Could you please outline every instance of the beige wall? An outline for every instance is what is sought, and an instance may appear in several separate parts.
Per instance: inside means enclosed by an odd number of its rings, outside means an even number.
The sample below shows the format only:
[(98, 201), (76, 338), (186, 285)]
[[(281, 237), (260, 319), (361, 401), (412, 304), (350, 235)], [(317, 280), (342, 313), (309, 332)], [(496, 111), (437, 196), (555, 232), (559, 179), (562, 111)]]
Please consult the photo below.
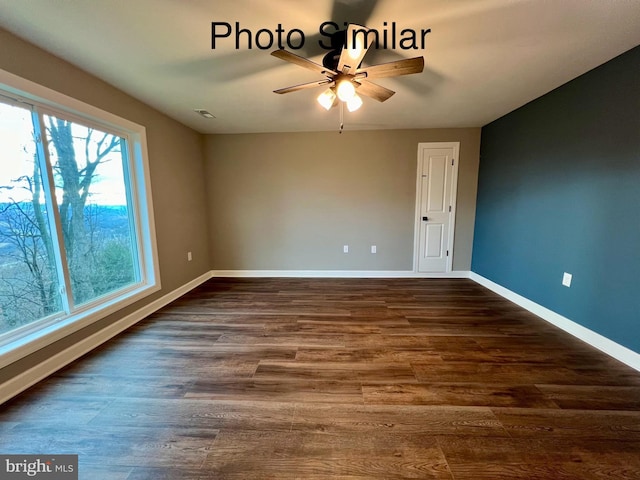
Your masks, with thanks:
[[(206, 199), (203, 166), (203, 144), (201, 135), (140, 102), (100, 80), (0, 29), (0, 68), (140, 124), (146, 127), (153, 198), (162, 287), (161, 291), (150, 297), (10, 366), (0, 370), (0, 383), (56, 353), (66, 346), (74, 343), (139, 308), (153, 299), (169, 292), (210, 270), (208, 246), (207, 219), (205, 209)], [(186, 253), (190, 249), (193, 253), (194, 262), (186, 262)]]
[[(454, 263), (454, 270), (470, 270), (480, 143), (480, 128), (344, 132), (208, 135), (205, 141), (206, 172), (209, 198), (210, 251), (213, 269), (282, 270), (413, 270), (413, 257), (417, 148), (419, 142), (460, 141), (460, 155)], [(350, 254), (341, 253), (344, 244), (350, 245)], [(377, 245), (378, 254), (369, 253), (371, 244)]]

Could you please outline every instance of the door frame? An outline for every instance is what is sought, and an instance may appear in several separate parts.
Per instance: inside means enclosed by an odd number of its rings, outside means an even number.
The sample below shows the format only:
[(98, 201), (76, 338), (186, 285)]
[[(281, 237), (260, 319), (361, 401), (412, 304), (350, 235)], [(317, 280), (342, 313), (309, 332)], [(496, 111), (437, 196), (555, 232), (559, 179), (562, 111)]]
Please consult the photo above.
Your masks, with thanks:
[[(438, 148), (453, 148), (453, 157), (454, 161), (451, 180), (451, 196), (450, 201), (451, 209), (450, 216), (449, 237), (447, 246), (448, 254), (445, 274), (451, 273), (453, 268), (454, 246), (458, 178), (460, 142), (418, 142), (416, 174), (416, 190), (414, 220), (414, 239), (413, 272), (418, 274), (419, 257), (421, 218), (421, 209), (420, 200), (422, 192), (421, 169), (421, 154), (423, 149)], [(443, 274), (439, 273), (428, 274), (436, 276)]]

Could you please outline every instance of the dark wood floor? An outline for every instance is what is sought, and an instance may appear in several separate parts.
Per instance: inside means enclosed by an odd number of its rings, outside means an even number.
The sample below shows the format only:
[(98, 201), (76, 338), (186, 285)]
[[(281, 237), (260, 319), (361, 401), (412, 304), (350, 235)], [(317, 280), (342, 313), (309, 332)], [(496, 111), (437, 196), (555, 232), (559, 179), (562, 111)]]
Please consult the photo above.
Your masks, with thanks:
[(0, 408), (0, 453), (79, 453), (81, 479), (380, 479), (411, 478), (470, 480), (497, 479), (640, 479), (640, 374), (577, 340), (469, 280), (411, 279), (213, 279), (69, 367)]

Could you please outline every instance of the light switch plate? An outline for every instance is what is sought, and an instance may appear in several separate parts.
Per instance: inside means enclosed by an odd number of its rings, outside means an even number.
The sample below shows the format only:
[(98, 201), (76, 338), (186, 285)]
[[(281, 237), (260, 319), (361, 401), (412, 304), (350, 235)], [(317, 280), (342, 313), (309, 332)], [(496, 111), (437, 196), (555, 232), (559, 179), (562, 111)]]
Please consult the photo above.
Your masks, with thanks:
[(564, 272), (562, 281), (562, 285), (568, 287), (572, 286), (571, 285), (572, 279), (572, 274)]

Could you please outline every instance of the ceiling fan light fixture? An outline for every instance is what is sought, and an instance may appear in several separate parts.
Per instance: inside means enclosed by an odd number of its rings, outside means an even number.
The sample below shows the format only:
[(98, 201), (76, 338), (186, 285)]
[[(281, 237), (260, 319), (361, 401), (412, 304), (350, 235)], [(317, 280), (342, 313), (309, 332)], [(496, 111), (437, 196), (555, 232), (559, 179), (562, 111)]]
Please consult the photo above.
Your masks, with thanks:
[[(305, 83), (275, 90), (274, 93), (283, 94), (323, 86), (326, 90), (317, 97), (317, 101), (324, 109), (329, 110), (339, 103), (341, 123), (345, 104), (350, 112), (358, 110), (363, 104), (361, 94), (383, 103), (394, 95), (394, 91), (370, 81), (372, 79), (413, 74), (422, 72), (424, 68), (424, 57), (415, 57), (361, 68), (361, 62), (372, 44), (367, 36), (371, 30), (363, 26), (344, 23), (347, 29), (335, 32), (331, 37), (333, 50), (325, 55), (322, 65), (311, 60), (281, 48), (270, 53), (272, 56), (323, 75), (324, 79)], [(347, 2), (356, 0), (337, 0)]]
[(317, 98), (317, 100), (320, 105), (327, 110), (331, 108), (335, 100), (336, 94), (332, 88), (330, 88), (321, 93)]
[(340, 100), (344, 102), (347, 102), (356, 95), (355, 88), (354, 84), (349, 80), (341, 80), (337, 86), (337, 95)]
[(353, 112), (357, 110), (362, 106), (363, 102), (363, 101), (360, 96), (359, 96), (355, 93), (354, 92), (354, 96), (345, 103), (347, 103), (347, 107), (349, 112)]

